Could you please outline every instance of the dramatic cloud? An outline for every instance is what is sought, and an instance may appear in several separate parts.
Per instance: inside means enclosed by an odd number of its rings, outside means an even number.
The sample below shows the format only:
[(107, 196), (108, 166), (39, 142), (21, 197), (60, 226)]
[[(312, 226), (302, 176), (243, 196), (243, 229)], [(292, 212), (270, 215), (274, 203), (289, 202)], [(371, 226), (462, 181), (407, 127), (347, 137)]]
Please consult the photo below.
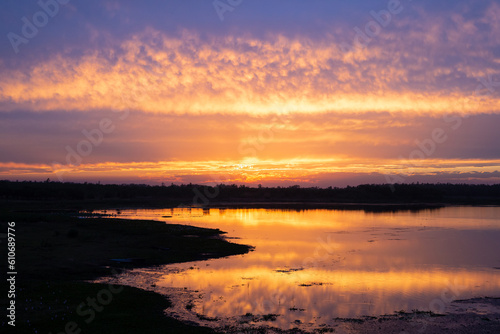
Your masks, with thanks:
[(0, 54), (0, 177), (12, 179), (62, 177), (66, 180), (101, 180), (127, 182), (211, 182), (324, 185), (387, 181), (387, 175), (406, 181), (497, 182), (500, 157), (498, 127), (500, 123), (500, 5), (494, 1), (427, 1), (415, 2), (359, 1), (355, 4), (315, 1), (244, 2), (221, 18), (210, 1), (167, 2), (154, 0), (141, 4), (131, 1), (70, 2), (60, 6), (57, 12), (16, 50), (8, 34), (23, 36), (24, 17), (33, 24), (39, 5), (6, 1), (0, 29), (5, 37)]
[[(493, 4), (483, 17), (468, 21), (457, 13), (446, 19), (438, 16), (422, 14), (418, 20), (403, 19), (363, 43), (352, 43), (350, 51), (345, 51), (345, 44), (335, 35), (330, 34), (319, 41), (306, 37), (288, 38), (281, 35), (272, 35), (263, 40), (248, 36), (213, 36), (202, 39), (196, 32), (185, 31), (179, 36), (173, 37), (150, 28), (121, 42), (112, 42), (110, 47), (86, 50), (83, 56), (75, 56), (56, 52), (51, 58), (25, 68), (3, 69), (0, 81), (0, 107), (5, 110), (24, 108), (41, 111), (63, 109), (77, 110), (120, 109), (131, 107), (147, 112), (168, 113), (266, 113), (278, 111), (313, 112), (356, 112), (379, 111), (439, 114), (453, 112), (500, 112), (499, 93), (493, 88), (500, 86), (499, 56), (495, 52), (500, 39), (496, 33), (500, 5)], [(364, 40), (358, 36), (352, 40)]]

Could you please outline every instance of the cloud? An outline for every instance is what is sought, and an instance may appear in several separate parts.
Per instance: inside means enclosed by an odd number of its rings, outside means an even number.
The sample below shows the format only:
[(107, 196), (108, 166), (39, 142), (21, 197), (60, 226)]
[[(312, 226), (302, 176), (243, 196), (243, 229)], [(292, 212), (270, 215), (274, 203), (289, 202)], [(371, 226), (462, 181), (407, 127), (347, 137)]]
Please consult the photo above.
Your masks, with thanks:
[[(243, 163), (223, 161), (188, 161), (145, 163), (111, 163), (89, 164), (76, 167), (60, 166), (52, 166), (41, 164), (26, 164), (0, 163), (0, 179), (17, 180), (15, 179), (43, 180), (50, 178), (57, 181), (59, 177), (64, 181), (89, 182), (103, 181), (110, 183), (116, 182), (123, 183), (135, 182), (151, 184), (158, 184), (162, 182), (207, 184), (214, 185), (222, 183), (229, 184), (245, 184), (256, 185), (260, 183), (266, 185), (286, 185), (301, 184), (305, 186), (341, 186), (368, 183), (387, 183), (386, 172), (381, 172), (378, 165), (364, 165), (350, 161), (320, 160), (296, 160), (282, 161), (260, 161), (252, 163)], [(494, 161), (490, 167), (484, 168), (477, 168), (473, 171), (461, 171), (456, 165), (445, 168), (435, 166), (436, 161), (429, 160), (425, 168), (420, 169), (417, 173), (407, 174), (397, 174), (401, 171), (394, 170), (390, 175), (399, 177), (400, 182), (410, 182), (495, 183), (500, 182), (500, 160)], [(483, 162), (476, 161), (464, 163), (474, 166)]]
[(336, 112), (340, 113), (381, 112), (421, 114), (468, 113), (500, 113), (498, 56), (494, 51), (500, 40), (495, 32), (498, 25), (495, 14), (500, 12), (500, 5), (493, 3), (484, 15), (472, 19), (457, 11), (447, 18), (427, 13), (403, 17), (384, 29), (364, 47), (354, 47), (351, 52), (343, 52), (340, 46), (352, 32), (352, 28), (341, 34), (330, 34), (319, 40), (306, 36), (286, 37), (281, 34), (271, 34), (265, 38), (256, 38), (249, 33), (241, 35), (215, 35), (202, 37), (195, 31), (185, 30), (179, 35), (165, 33), (150, 27), (125, 39), (116, 41), (110, 35), (108, 44), (97, 51), (90, 48), (78, 57), (68, 51), (52, 54), (49, 59), (18, 68), (4, 68), (0, 74), (0, 110), (8, 111), (22, 109), (41, 111), (54, 110), (89, 110), (130, 108), (146, 112), (173, 114), (210, 114), (219, 113), (262, 114), (284, 111), (303, 113)]
[[(5, 49), (0, 56), (0, 177), (54, 179), (54, 170), (63, 172), (67, 180), (107, 180), (148, 182), (209, 182), (326, 185), (386, 181), (384, 172), (403, 175), (408, 182), (415, 180), (490, 182), (498, 179), (500, 152), (495, 145), (500, 139), (497, 129), (500, 115), (500, 42), (499, 3), (492, 1), (422, 1), (404, 5), (404, 10), (361, 45), (354, 43), (357, 34), (375, 19), (369, 12), (386, 9), (387, 2), (361, 1), (355, 11), (353, 5), (322, 1), (311, 4), (293, 0), (294, 7), (286, 7), (284, 3), (244, 2), (221, 24), (215, 12), (210, 18), (200, 12), (212, 8), (209, 2), (200, 7), (191, 7), (196, 1), (174, 3), (161, 1), (143, 3), (110, 1), (79, 4), (66, 8), (28, 45), (31, 49), (17, 57), (5, 57)], [(79, 166), (67, 166), (68, 149), (77, 150), (80, 143), (89, 140), (83, 132), (99, 128), (99, 123), (106, 117), (114, 127), (83, 159)], [(16, 15), (28, 15), (39, 8), (18, 5)], [(438, 143), (432, 138), (435, 131), (442, 132), (443, 141)], [(19, 30), (14, 18), (0, 24), (1, 29), (12, 23)], [(168, 8), (168, 21), (161, 11)], [(96, 13), (90, 21), (87, 12)], [(275, 18), (281, 10), (284, 17)]]
[[(498, 132), (494, 131), (500, 115), (480, 115), (461, 120), (461, 126), (453, 129), (457, 122), (448, 123), (443, 119), (410, 116), (395, 118), (389, 114), (360, 114), (347, 116), (334, 113), (313, 116), (285, 114), (278, 119), (274, 116), (226, 115), (167, 115), (133, 112), (123, 121), (117, 113), (101, 111), (88, 113), (59, 111), (42, 113), (32, 112), (0, 114), (2, 120), (0, 130), (0, 178), (14, 179), (57, 179), (60, 175), (64, 181), (140, 182), (155, 184), (163, 182), (190, 183), (236, 183), (280, 185), (300, 184), (309, 185), (337, 185), (387, 182), (386, 174), (409, 182), (429, 180), (436, 182), (483, 181), (489, 183), (497, 180), (496, 172), (500, 170), (500, 153), (496, 147)], [(104, 117), (112, 120), (115, 130), (103, 135), (102, 142), (93, 146), (89, 155), (83, 155), (79, 165), (73, 165), (74, 156), (68, 162), (68, 146), (76, 153), (81, 142), (90, 140), (81, 130), (94, 131)], [(435, 129), (446, 129), (447, 140), (439, 143), (429, 141)]]
[[(495, 114), (471, 116), (465, 119), (455, 116), (440, 118), (421, 116), (402, 115), (395, 117), (389, 113), (366, 113), (347, 115), (333, 113), (309, 115), (304, 114), (284, 113), (280, 115), (225, 115), (221, 114), (203, 115), (170, 115), (135, 112), (126, 113), (101, 110), (85, 112), (74, 111), (20, 112), (0, 113), (0, 161), (23, 163), (50, 163), (54, 161), (64, 162), (70, 149), (77, 150), (81, 142), (90, 141), (88, 134), (99, 130), (102, 120), (109, 120), (113, 132), (103, 133), (98, 145), (93, 145), (91, 154), (84, 157), (84, 163), (116, 162), (197, 161), (205, 160), (234, 161), (253, 158), (266, 160), (306, 158), (319, 159), (345, 158), (376, 161), (383, 165), (386, 159), (401, 159), (401, 163), (412, 158), (419, 158), (423, 154), (414, 151), (425, 151), (424, 158), (443, 159), (480, 159), (487, 160), (500, 158), (500, 152), (496, 144), (500, 139), (500, 135), (496, 129), (500, 116)], [(442, 140), (436, 143), (433, 137), (435, 131), (442, 132)]]

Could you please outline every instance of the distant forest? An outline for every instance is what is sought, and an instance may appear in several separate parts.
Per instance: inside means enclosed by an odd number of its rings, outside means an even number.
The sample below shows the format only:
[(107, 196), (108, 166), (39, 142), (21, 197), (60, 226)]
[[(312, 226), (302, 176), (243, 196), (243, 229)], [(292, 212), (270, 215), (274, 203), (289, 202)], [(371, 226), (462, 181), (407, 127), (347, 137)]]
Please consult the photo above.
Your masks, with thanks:
[(426, 203), (453, 204), (477, 204), (500, 205), (500, 184), (490, 185), (448, 184), (423, 184), (419, 183), (405, 184), (368, 184), (344, 188), (330, 187), (326, 188), (293, 186), (285, 187), (250, 187), (242, 185), (227, 185), (209, 186), (189, 184), (175, 185), (159, 185), (155, 186), (138, 184), (124, 184), (66, 183), (46, 181), (42, 182), (23, 181), (17, 182), (4, 180), (0, 182), (0, 201), (5, 202), (16, 201), (70, 201), (101, 202), (157, 206), (180, 205), (198, 205), (205, 206), (220, 203), (338, 203)]

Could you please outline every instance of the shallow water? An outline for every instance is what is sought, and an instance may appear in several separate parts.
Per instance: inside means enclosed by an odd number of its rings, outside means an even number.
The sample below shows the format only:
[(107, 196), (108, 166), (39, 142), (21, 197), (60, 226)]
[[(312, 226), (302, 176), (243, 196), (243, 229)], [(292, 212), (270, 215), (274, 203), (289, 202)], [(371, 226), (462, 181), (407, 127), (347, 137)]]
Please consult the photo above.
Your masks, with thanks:
[[(120, 282), (144, 288), (171, 292), (170, 288), (180, 288), (187, 293), (183, 302), (194, 305), (187, 311), (184, 305), (178, 305), (176, 315), (182, 319), (194, 314), (246, 322), (253, 315), (280, 314), (271, 325), (283, 328), (295, 327), (300, 324), (314, 326), (328, 323), (337, 317), (373, 316), (417, 309), (445, 313), (450, 309), (452, 300), (483, 296), (500, 296), (500, 207), (447, 207), (439, 209), (414, 212), (366, 213), (360, 210), (329, 210), (209, 209), (120, 210), (119, 218), (152, 219), (174, 223), (216, 228), (228, 232), (227, 237), (236, 239), (231, 241), (254, 246), (255, 250), (248, 254), (212, 260), (170, 265), (144, 270), (135, 270), (121, 277)], [(118, 212), (107, 210), (108, 215)]]

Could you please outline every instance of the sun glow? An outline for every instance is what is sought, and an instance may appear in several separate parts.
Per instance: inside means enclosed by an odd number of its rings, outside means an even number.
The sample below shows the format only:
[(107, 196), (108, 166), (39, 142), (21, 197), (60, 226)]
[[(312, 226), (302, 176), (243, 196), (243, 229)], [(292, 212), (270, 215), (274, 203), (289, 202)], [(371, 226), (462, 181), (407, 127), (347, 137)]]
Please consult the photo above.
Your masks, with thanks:
[(335, 175), (344, 176), (351, 174), (370, 175), (379, 175), (381, 184), (384, 180), (384, 174), (401, 175), (409, 177), (413, 175), (438, 175), (444, 173), (456, 174), (457, 178), (462, 174), (467, 175), (471, 178), (481, 177), (481, 173), (492, 173), (500, 169), (500, 160), (451, 160), (429, 159), (412, 163), (408, 161), (395, 160), (377, 161), (370, 160), (362, 161), (345, 158), (324, 159), (260, 160), (252, 158), (250, 163), (246, 161), (175, 161), (128, 163), (108, 163), (84, 164), (79, 166), (7, 163), (0, 164), (0, 177), (14, 180), (18, 178), (29, 177), (44, 179), (49, 177), (55, 180), (59, 179), (71, 181), (82, 179), (97, 180), (101, 178), (122, 179), (132, 178), (145, 183), (159, 183), (164, 182), (185, 183), (196, 182), (201, 184), (216, 185), (221, 183), (232, 184), (256, 184), (260, 183), (270, 185), (285, 182), (289, 184), (301, 183), (312, 186), (325, 179), (335, 180)]

